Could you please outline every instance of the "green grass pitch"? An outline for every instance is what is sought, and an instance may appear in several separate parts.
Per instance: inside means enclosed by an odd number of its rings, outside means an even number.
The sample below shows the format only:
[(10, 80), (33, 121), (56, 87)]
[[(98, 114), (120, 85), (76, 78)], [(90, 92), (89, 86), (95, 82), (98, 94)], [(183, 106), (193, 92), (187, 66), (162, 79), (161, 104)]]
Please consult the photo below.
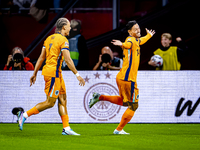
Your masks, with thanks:
[(40, 149), (49, 150), (60, 150), (58, 149), (71, 150), (77, 149), (80, 150), (88, 150), (92, 149), (97, 150), (105, 150), (109, 149), (116, 150), (123, 150), (127, 149), (132, 150), (148, 149), (157, 150), (165, 149), (182, 150), (200, 150), (200, 124), (127, 124), (124, 129), (125, 131), (130, 133), (130, 135), (114, 135), (112, 134), (117, 125), (118, 124), (72, 124), (70, 125), (73, 130), (82, 136), (67, 136), (61, 135), (62, 129), (62, 124), (24, 124), (24, 128), (23, 131), (20, 131), (17, 124), (8, 124), (0, 123), (0, 150), (13, 150), (17, 149), (24, 150), (42, 150)]

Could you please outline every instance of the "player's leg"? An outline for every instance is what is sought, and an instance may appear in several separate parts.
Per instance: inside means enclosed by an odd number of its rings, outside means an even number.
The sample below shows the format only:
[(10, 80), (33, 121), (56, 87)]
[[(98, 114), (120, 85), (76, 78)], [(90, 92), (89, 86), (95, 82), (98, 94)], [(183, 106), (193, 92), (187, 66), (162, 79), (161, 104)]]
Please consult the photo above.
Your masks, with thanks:
[(123, 101), (125, 102), (123, 103), (127, 103), (128, 107), (124, 113), (118, 126), (114, 131), (114, 134), (128, 134), (130, 133), (126, 133), (123, 129), (126, 124), (131, 120), (134, 115), (135, 112), (138, 107), (139, 94), (138, 93), (137, 84), (133, 82), (124, 82), (126, 88), (124, 88), (125, 92)]
[(119, 96), (118, 95), (114, 96), (106, 95), (102, 95), (98, 93), (94, 93), (92, 99), (91, 98), (89, 104), (89, 108), (90, 108), (99, 101), (108, 101), (115, 104), (123, 106), (123, 99)]
[(19, 128), (21, 130), (23, 129), (23, 125), (26, 119), (32, 115), (35, 115), (42, 111), (43, 111), (54, 106), (59, 93), (60, 83), (57, 78), (44, 76), (45, 84), (45, 92), (47, 96), (47, 99), (44, 101), (40, 103), (39, 103), (35, 106), (29, 110), (25, 112), (18, 112), (18, 116)]
[(108, 101), (114, 104), (120, 105), (123, 106), (123, 98), (120, 96), (115, 95), (117, 96), (103, 95), (101, 95), (99, 98), (99, 100), (106, 101)]
[(58, 102), (58, 110), (59, 114), (61, 117), (62, 122), (63, 124), (63, 128), (68, 127), (69, 127), (69, 119), (66, 106), (67, 104), (66, 94), (61, 94), (63, 95), (59, 95)]
[(131, 120), (134, 115), (135, 112), (138, 107), (138, 103), (132, 103), (131, 105), (130, 103), (128, 107), (122, 116), (121, 120), (118, 126), (114, 131), (114, 134), (128, 134), (130, 133), (126, 133), (123, 129), (127, 123)]
[(61, 118), (63, 124), (63, 128), (62, 135), (81, 135), (79, 134), (78, 134), (71, 129), (69, 123), (69, 119), (67, 111), (67, 101), (66, 90), (64, 81), (62, 77), (62, 74), (60, 78), (61, 85), (60, 94), (58, 98), (58, 111)]
[(34, 115), (35, 115), (49, 108), (53, 107), (56, 101), (56, 98), (50, 97), (48, 95), (46, 101), (39, 103), (35, 106), (29, 110), (25, 112), (20, 111), (19, 110), (18, 115), (19, 129), (22, 130), (23, 130), (23, 125), (26, 119), (31, 116)]
[[(92, 99), (91, 98), (89, 104), (89, 108), (90, 108), (96, 103), (99, 101), (108, 101), (115, 104), (123, 106), (124, 105), (123, 102), (123, 98), (121, 92), (120, 94), (120, 90), (119, 91), (119, 95), (112, 96), (108, 95), (102, 95), (98, 93), (94, 93)], [(116, 77), (116, 81), (119, 89), (120, 89), (120, 85), (121, 80), (117, 78)]]

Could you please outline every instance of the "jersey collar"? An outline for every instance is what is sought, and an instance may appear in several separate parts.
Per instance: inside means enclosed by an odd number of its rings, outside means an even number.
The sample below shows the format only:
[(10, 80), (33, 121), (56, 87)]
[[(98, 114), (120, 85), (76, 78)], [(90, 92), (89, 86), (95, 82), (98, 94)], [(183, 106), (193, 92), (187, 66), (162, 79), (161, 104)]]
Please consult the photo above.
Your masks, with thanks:
[(55, 32), (55, 34), (61, 34), (63, 36), (60, 32)]

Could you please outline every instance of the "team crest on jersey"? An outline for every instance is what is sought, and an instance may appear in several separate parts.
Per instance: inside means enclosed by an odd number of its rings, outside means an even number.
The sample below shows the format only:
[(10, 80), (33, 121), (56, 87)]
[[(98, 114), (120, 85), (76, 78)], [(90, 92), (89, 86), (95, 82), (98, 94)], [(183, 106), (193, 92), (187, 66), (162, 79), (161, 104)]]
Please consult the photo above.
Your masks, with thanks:
[(56, 97), (59, 93), (59, 90), (56, 90), (55, 93)]
[(67, 42), (65, 42), (65, 46), (69, 46), (69, 43)]
[(137, 101), (139, 98), (139, 93), (136, 97)]

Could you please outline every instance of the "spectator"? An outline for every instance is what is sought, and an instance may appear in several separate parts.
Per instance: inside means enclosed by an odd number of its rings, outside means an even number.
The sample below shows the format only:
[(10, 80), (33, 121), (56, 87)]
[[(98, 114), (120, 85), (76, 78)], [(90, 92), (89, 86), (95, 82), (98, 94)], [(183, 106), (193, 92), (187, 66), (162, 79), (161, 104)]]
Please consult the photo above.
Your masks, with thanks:
[(36, 0), (36, 2), (32, 5), (31, 5), (29, 13), (30, 13), (30, 16), (31, 14), (33, 18), (40, 23), (47, 23), (48, 21), (49, 8), (51, 7), (51, 1), (47, 0)]
[(27, 57), (24, 57), (24, 54), (21, 48), (19, 47), (15, 47), (14, 49), (13, 47), (12, 54), (8, 56), (7, 64), (5, 65), (4, 70), (34, 70), (34, 67), (32, 63), (28, 61), (31, 60)]
[[(75, 67), (79, 70), (88, 70), (89, 68), (89, 57), (88, 50), (87, 48), (85, 39), (83, 35), (82, 36), (80, 31), (81, 29), (81, 22), (82, 21), (73, 19), (70, 23), (71, 23), (71, 28), (69, 36), (67, 36), (67, 39), (69, 39), (69, 47), (70, 55), (74, 63)], [(64, 60), (63, 62), (62, 69), (64, 70), (68, 70), (68, 68)]]
[[(19, 8), (26, 9), (24, 8), (29, 8), (35, 4), (36, 2), (36, 0), (13, 0), (13, 6), (11, 7), (11, 11), (14, 13), (20, 10), (19, 9)], [(26, 10), (22, 10), (22, 12), (28, 13), (30, 11)]]
[[(113, 53), (111, 49), (109, 48), (111, 47), (106, 46), (102, 48), (101, 53), (99, 56), (99, 60), (97, 64), (94, 66), (93, 70), (98, 70), (96, 69), (103, 70), (120, 70), (122, 68), (123, 60), (119, 58), (113, 56)], [(102, 62), (103, 58), (101, 57), (105, 56), (103, 57), (108, 57), (103, 55), (105, 54), (109, 54), (111, 59), (111, 61), (110, 62), (106, 61), (107, 62), (103, 61)]]
[(161, 48), (158, 48), (155, 52), (154, 50), (154, 55), (160, 55), (162, 57), (163, 61), (163, 65), (160, 67), (156, 67), (156, 63), (153, 61), (151, 60), (147, 63), (150, 65), (157, 68), (155, 69), (157, 70), (180, 70), (181, 66), (180, 60), (184, 55), (184, 54), (187, 49), (187, 48), (184, 43), (180, 37), (177, 37), (176, 40), (178, 43), (178, 47), (176, 46), (170, 46), (170, 45), (172, 41), (172, 37), (170, 33), (163, 33), (161, 36)]
[(20, 8), (29, 8), (34, 4), (36, 3), (36, 0), (13, 0), (14, 5), (16, 5)]

